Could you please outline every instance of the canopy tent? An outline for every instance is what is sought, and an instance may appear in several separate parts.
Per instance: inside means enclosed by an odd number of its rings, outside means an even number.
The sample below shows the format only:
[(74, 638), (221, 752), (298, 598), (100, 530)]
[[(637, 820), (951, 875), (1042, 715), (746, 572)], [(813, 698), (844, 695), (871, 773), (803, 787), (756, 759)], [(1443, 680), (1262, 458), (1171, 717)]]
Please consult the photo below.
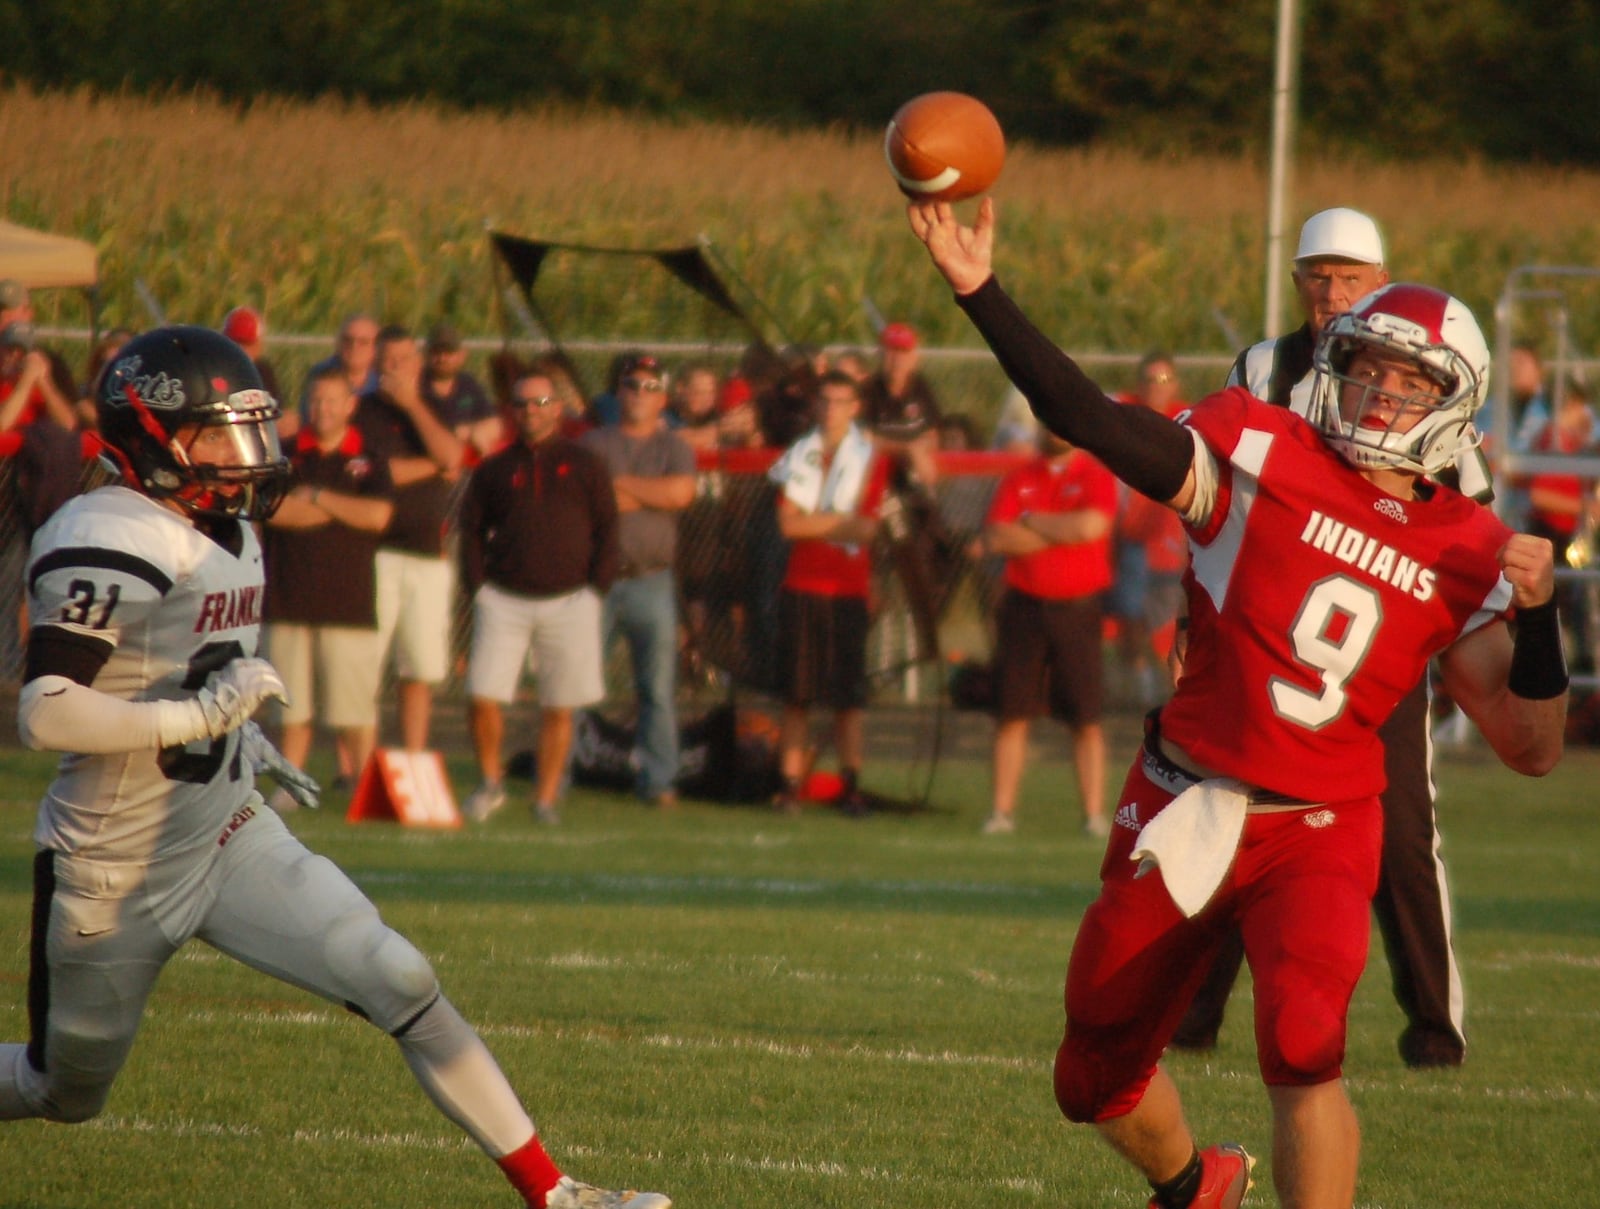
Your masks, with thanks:
[(0, 278), (15, 279), (31, 289), (62, 287), (94, 288), (97, 281), (97, 254), (93, 245), (78, 239), (48, 233), (0, 220)]

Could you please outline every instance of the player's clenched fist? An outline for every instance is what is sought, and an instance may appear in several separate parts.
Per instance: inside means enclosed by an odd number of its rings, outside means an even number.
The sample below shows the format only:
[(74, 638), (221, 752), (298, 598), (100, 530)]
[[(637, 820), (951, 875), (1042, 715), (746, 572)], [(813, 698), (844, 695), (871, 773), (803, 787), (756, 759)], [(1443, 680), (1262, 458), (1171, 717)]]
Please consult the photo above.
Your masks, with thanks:
[(1512, 536), (1498, 554), (1499, 563), (1506, 578), (1513, 587), (1513, 604), (1518, 608), (1529, 608), (1544, 604), (1551, 599), (1554, 589), (1554, 557), (1552, 543), (1547, 539), (1517, 532)]

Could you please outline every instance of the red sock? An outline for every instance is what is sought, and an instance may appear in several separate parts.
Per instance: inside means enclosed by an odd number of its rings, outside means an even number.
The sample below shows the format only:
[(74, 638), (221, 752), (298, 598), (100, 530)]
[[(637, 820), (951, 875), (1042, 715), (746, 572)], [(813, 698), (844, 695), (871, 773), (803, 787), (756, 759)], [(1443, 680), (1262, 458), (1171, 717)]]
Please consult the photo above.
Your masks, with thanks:
[(547, 1194), (558, 1184), (562, 1174), (543, 1148), (536, 1133), (521, 1147), (496, 1161), (508, 1179), (525, 1200), (530, 1209), (545, 1209)]

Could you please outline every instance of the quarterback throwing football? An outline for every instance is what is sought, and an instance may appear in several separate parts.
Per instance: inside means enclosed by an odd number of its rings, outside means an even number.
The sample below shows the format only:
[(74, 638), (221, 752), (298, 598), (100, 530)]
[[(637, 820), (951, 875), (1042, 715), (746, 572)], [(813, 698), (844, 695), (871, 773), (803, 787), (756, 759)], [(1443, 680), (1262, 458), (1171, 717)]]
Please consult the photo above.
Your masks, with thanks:
[(1102, 888), (1076, 935), (1066, 980), (1066, 1031), (1054, 1065), (1056, 1100), (1069, 1120), (1089, 1122), (1152, 1183), (1154, 1209), (1235, 1209), (1249, 1187), (1252, 1158), (1236, 1143), (1198, 1150), (1160, 1057), (1227, 929), (1239, 925), (1254, 978), (1258, 1061), (1273, 1110), (1273, 1177), (1281, 1204), (1299, 1209), (1350, 1209), (1355, 1195), (1359, 1128), (1342, 1084), (1348, 1002), (1366, 962), (1380, 851), (1384, 749), (1376, 731), (1436, 655), (1447, 687), (1508, 767), (1532, 776), (1547, 773), (1561, 757), (1567, 681), (1555, 611), (1551, 544), (1507, 529), (1486, 509), (1432, 479), (1478, 440), (1472, 421), (1485, 396), (1489, 354), (1475, 319), (1456, 298), (1422, 285), (1388, 285), (1331, 322), (1318, 338), (1309, 420), (1231, 387), (1200, 402), (1181, 424), (1149, 409), (1117, 406), (1029, 321), (991, 275), (995, 208), (986, 198), (972, 227), (960, 225), (948, 204), (913, 203), (910, 225), (1044, 426), (1097, 456), (1133, 488), (1183, 515), (1193, 560), (1185, 579), (1191, 629), (1184, 674), (1125, 781), (1102, 868)]
[(27, 574), (31, 620), (18, 729), (28, 746), (66, 753), (38, 811), (29, 1002), (31, 1037), (26, 1044), (0, 1044), (0, 1118), (83, 1122), (102, 1111), (162, 967), (190, 938), (355, 1011), (393, 1037), (422, 1088), (501, 1168), (532, 1209), (668, 1209), (664, 1195), (600, 1190), (563, 1175), (542, 1148), (531, 1121), (486, 1046), (441, 992), (427, 959), (381, 920), (374, 905), (333, 863), (305, 849), (256, 791), (255, 776), (269, 772), (304, 805), (315, 805), (317, 784), (285, 762), (250, 719), (263, 700), (284, 695), (276, 670), (257, 656), (263, 587), (262, 553), (250, 523), (270, 516), (289, 483), (275, 428), (280, 411), (245, 352), (222, 334), (198, 327), (166, 327), (129, 341), (103, 376), (96, 403), (101, 435), (123, 481), (69, 501), (35, 536)]

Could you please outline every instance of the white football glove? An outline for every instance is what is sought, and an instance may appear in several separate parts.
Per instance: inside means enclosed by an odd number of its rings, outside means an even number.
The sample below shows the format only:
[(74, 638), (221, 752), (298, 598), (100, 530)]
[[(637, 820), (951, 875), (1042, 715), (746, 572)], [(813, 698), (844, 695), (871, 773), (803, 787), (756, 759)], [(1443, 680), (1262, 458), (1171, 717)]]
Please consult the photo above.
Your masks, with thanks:
[(181, 746), (202, 738), (217, 739), (242, 726), (268, 697), (287, 702), (286, 689), (276, 670), (265, 659), (235, 658), (208, 677), (203, 686), (193, 698), (158, 702), (157, 732), (160, 747)]
[(320, 784), (308, 774), (292, 765), (267, 738), (257, 723), (248, 720), (240, 729), (241, 753), (257, 777), (269, 775), (301, 808), (316, 809), (320, 806)]
[(267, 699), (273, 699), (287, 703), (286, 689), (278, 673), (267, 660), (256, 658), (236, 658), (208, 677), (197, 698), (206, 721), (206, 733), (213, 738), (218, 738), (242, 726)]

